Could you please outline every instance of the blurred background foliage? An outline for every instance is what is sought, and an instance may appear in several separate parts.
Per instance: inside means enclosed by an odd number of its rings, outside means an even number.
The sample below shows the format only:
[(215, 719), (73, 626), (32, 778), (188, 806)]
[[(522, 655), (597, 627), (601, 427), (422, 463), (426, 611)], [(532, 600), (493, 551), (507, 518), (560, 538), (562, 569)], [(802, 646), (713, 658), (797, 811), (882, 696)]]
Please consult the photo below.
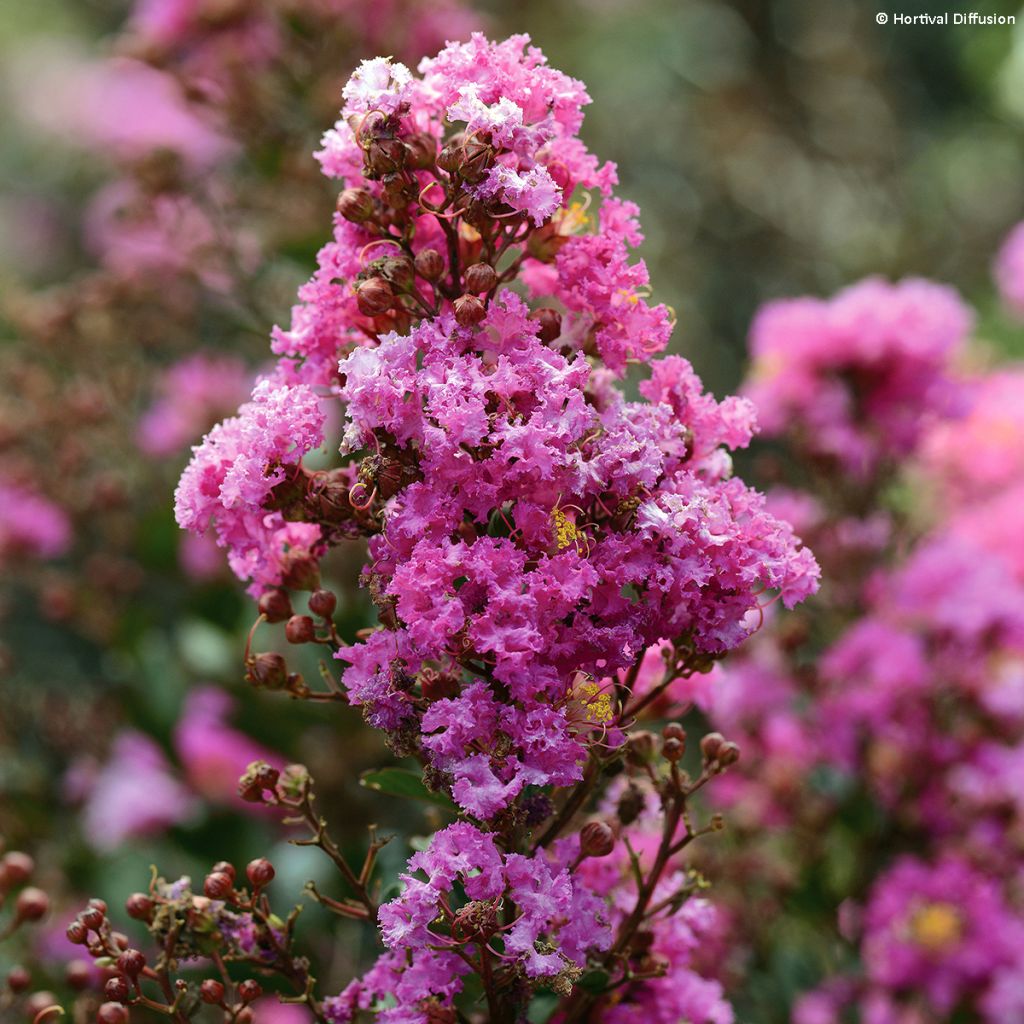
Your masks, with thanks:
[[(528, 32), (554, 65), (584, 80), (594, 100), (582, 133), (592, 151), (619, 164), (622, 195), (640, 203), (655, 294), (679, 313), (675, 344), (719, 395), (736, 388), (743, 374), (747, 328), (755, 308), (770, 297), (828, 293), (866, 274), (929, 276), (956, 285), (979, 310), (981, 339), (995, 351), (1024, 356), (1023, 336), (1006, 322), (993, 297), (988, 273), (998, 242), (1024, 212), (1024, 13), (1012, 2), (977, 4), (979, 12), (1019, 15), (1017, 27), (878, 26), (875, 13), (896, 8), (887, 0), (527, 0), (476, 7), (493, 34)], [(143, 291), (104, 299), (118, 317), (98, 349), (60, 341), (48, 365), (115, 396), (120, 414), (82, 440), (117, 478), (106, 512), (88, 504), (71, 560), (31, 576), (5, 571), (2, 602), (4, 709), (0, 719), (0, 833), (13, 845), (28, 843), (53, 878), (65, 878), (68, 907), (87, 892), (114, 898), (145, 884), (154, 861), (166, 874), (202, 874), (214, 859), (273, 855), (284, 884), (296, 889), (319, 869), (311, 853), (287, 848), (271, 822), (210, 802), (189, 822), (101, 858), (83, 837), (62, 779), (83, 756), (103, 761), (113, 736), (129, 725), (150, 735), (169, 753), (186, 692), (198, 683), (213, 682), (239, 697), (235, 724), (264, 745), (309, 765), (355, 850), (371, 817), (409, 837), (429, 819), (409, 820), (406, 808), (360, 788), (359, 774), (388, 757), (376, 737), (348, 710), (324, 711), (245, 691), (240, 660), (253, 606), (223, 574), (196, 584), (178, 570), (170, 494), (188, 452), (155, 463), (123, 455), (133, 423), (152, 399), (152, 370), (196, 348), (233, 351), (255, 369), (266, 359), (269, 326), (286, 321), (295, 290), (312, 269), (333, 208), (334, 188), (318, 175), (311, 153), (338, 104), (340, 87), (360, 51), (338, 47), (336, 66), (282, 111), (281, 139), (247, 147), (234, 173), (256, 191), (245, 215), (257, 218), (268, 251), (252, 289), (258, 302), (238, 307), (188, 288), (155, 301)], [(128, 10), (115, 0), (37, 0), (0, 3), (0, 96), (6, 114), (0, 158), (0, 256), (2, 380), (0, 449), (16, 447), (30, 431), (29, 458), (50, 492), (75, 504), (79, 478), (64, 472), (54, 450), (79, 430), (73, 407), (42, 425), (23, 415), (22, 403), (47, 402), (57, 393), (22, 375), (26, 324), (41, 295), (83, 293), (95, 285), (82, 227), (87, 200), (113, 173), (103, 153), (74, 144), (76, 132), (54, 130), (44, 65), (108, 56)], [(361, 559), (355, 550), (334, 565), (329, 583), (340, 597), (339, 628), (347, 635), (368, 624), (368, 604), (354, 585)], [(768, 964), (768, 972), (802, 986), (803, 962)], [(753, 994), (743, 1020), (785, 1019)], [(906, 13), (960, 11), (964, 4), (905, 1)], [(338, 980), (359, 949), (335, 942)], [(279, 194), (275, 184), (284, 163), (295, 187)], [(404, 854), (398, 843), (387, 849), (387, 872)], [(846, 871), (839, 850), (823, 871)], [(776, 946), (784, 961), (804, 940)], [(318, 668), (292, 655), (291, 662), (309, 676)]]

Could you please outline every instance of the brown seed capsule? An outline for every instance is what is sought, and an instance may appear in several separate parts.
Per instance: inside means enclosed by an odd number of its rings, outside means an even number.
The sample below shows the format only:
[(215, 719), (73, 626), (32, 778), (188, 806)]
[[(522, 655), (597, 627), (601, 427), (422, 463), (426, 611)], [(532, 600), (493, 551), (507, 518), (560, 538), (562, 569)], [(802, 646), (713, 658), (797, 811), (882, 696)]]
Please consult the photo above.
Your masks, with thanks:
[(117, 1002), (106, 1002), (100, 1006), (97, 1012), (97, 1020), (98, 1024), (128, 1024), (129, 1020), (129, 1012), (124, 1006)]
[(663, 756), (672, 763), (676, 763), (684, 756), (685, 750), (685, 743), (677, 739), (670, 738), (663, 741), (661, 751)]
[(702, 737), (700, 744), (701, 752), (704, 762), (710, 762), (717, 760), (721, 746), (725, 742), (724, 737), (720, 732), (711, 732)]
[(311, 594), (309, 600), (309, 609), (315, 615), (323, 619), (330, 619), (334, 614), (337, 604), (337, 599), (335, 594), (330, 591), (322, 589), (318, 589)]
[(367, 316), (376, 316), (386, 313), (392, 306), (394, 302), (394, 294), (389, 284), (383, 277), (375, 276), (365, 280), (358, 285), (356, 289), (357, 304), (360, 312)]
[(428, 248), (417, 254), (414, 261), (416, 272), (425, 279), (432, 282), (438, 280), (444, 272), (444, 261), (436, 250)]
[(614, 849), (616, 840), (614, 832), (610, 825), (603, 821), (592, 821), (585, 825), (580, 833), (580, 849), (582, 854), (587, 857), (603, 857), (609, 855)]
[(132, 918), (136, 920), (149, 922), (152, 918), (155, 905), (152, 899), (144, 893), (138, 892), (128, 897), (125, 906), (127, 914)]
[(258, 887), (262, 887), (270, 883), (275, 876), (275, 870), (270, 861), (265, 858), (259, 858), (252, 861), (247, 865), (246, 872), (247, 877), (252, 885)]
[(311, 642), (315, 639), (315, 625), (312, 618), (306, 615), (293, 615), (288, 621), (285, 628), (285, 636), (289, 643), (296, 644), (303, 644)]
[(219, 981), (215, 979), (205, 979), (200, 986), (200, 996), (204, 1003), (213, 1005), (218, 1004), (223, 1000), (225, 992), (224, 985)]
[(259, 998), (262, 994), (262, 988), (260, 984), (253, 979), (245, 979), (238, 985), (238, 995), (243, 1002), (249, 1003)]
[(373, 199), (369, 192), (363, 189), (349, 188), (339, 194), (336, 205), (338, 213), (345, 219), (354, 223), (364, 223), (372, 217), (374, 212), (374, 204)]
[(203, 892), (208, 898), (216, 900), (223, 900), (229, 897), (233, 888), (232, 880), (227, 874), (219, 872), (211, 872), (204, 880)]
[(276, 652), (266, 652), (255, 655), (249, 673), (252, 680), (255, 684), (273, 690), (282, 689), (287, 681), (287, 665), (284, 658)]
[(7, 979), (7, 985), (11, 992), (19, 994), (27, 990), (31, 985), (31, 976), (27, 969), (20, 965), (14, 967), (9, 971)]
[(9, 851), (0, 862), (0, 876), (3, 880), (4, 888), (22, 885), (30, 879), (35, 867), (34, 862), (31, 856), (20, 851)]
[(477, 295), (488, 292), (497, 285), (498, 281), (496, 272), (489, 264), (481, 262), (473, 264), (466, 269), (464, 276), (466, 292)]
[(549, 344), (557, 339), (561, 335), (562, 321), (562, 315), (556, 310), (549, 307), (542, 307), (530, 313), (530, 319), (534, 320), (539, 324), (538, 339), (545, 344)]
[(465, 294), (454, 300), (453, 307), (456, 321), (463, 327), (473, 327), (480, 323), (486, 316), (486, 307), (480, 299), (473, 295)]
[(104, 993), (107, 999), (117, 1002), (125, 1002), (131, 997), (131, 987), (127, 979), (122, 975), (115, 975), (106, 981), (104, 987)]
[(34, 922), (43, 918), (49, 910), (50, 902), (48, 895), (41, 889), (34, 887), (28, 887), (19, 892), (15, 905), (15, 918), (20, 922)]
[(279, 588), (275, 588), (264, 592), (260, 597), (258, 603), (258, 611), (271, 623), (277, 623), (285, 621), (294, 613), (287, 592)]

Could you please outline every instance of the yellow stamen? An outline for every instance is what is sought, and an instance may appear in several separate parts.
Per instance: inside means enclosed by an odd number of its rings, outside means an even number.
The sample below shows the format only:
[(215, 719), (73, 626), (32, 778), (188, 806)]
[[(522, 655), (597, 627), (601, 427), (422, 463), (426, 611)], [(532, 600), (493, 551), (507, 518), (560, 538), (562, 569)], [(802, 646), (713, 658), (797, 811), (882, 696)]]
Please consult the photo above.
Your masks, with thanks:
[(957, 942), (962, 932), (962, 920), (958, 909), (950, 903), (937, 902), (924, 905), (914, 914), (910, 923), (910, 930), (913, 940), (919, 945), (932, 952), (942, 951)]

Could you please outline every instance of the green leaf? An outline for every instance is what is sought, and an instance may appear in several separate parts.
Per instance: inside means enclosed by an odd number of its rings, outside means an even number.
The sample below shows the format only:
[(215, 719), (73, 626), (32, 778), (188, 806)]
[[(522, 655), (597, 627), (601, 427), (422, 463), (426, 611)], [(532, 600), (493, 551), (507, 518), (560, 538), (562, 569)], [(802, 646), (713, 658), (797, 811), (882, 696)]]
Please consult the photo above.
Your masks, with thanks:
[(450, 799), (442, 793), (432, 791), (427, 788), (418, 773), (405, 769), (392, 767), (364, 772), (360, 779), (361, 784), (369, 789), (395, 796), (419, 800), (439, 806), (449, 810), (454, 810), (454, 805)]

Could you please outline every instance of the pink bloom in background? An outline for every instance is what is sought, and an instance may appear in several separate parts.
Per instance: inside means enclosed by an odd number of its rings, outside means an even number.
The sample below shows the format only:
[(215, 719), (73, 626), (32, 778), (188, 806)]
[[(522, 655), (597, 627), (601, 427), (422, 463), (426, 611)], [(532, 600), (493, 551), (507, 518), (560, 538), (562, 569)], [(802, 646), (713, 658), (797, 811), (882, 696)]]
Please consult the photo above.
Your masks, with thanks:
[(22, 483), (0, 477), (0, 566), (12, 558), (19, 556), (47, 559), (59, 557), (69, 548), (72, 538), (71, 523), (64, 511), (57, 505)]
[(934, 1014), (948, 1014), (961, 999), (987, 986), (998, 972), (1019, 962), (1024, 942), (1024, 922), (1008, 907), (996, 883), (956, 856), (947, 856), (933, 865), (906, 856), (876, 882), (866, 909), (863, 957), (869, 983), (888, 990), (914, 989), (924, 994)]
[(921, 461), (925, 472), (940, 487), (944, 502), (956, 506), (971, 504), (1024, 481), (1024, 366), (1017, 364), (986, 374), (971, 384), (969, 408), (965, 416), (956, 422), (934, 424), (922, 441)]
[(756, 405), (762, 430), (771, 437), (790, 432), (810, 452), (835, 458), (847, 471), (864, 478), (883, 460), (909, 455), (929, 421), (955, 413), (963, 401), (962, 388), (952, 369), (973, 324), (973, 315), (953, 289), (914, 278), (893, 284), (872, 277), (841, 292), (829, 300), (802, 298), (770, 302), (759, 311), (751, 328), (752, 367), (746, 392)]
[(252, 386), (252, 373), (240, 358), (200, 352), (187, 357), (164, 371), (156, 380), (154, 401), (139, 421), (138, 442), (141, 449), (148, 454), (156, 456), (174, 455), (200, 439), (219, 419), (235, 410), (244, 401)]
[(17, 101), (12, 107), (20, 116), (46, 130), (62, 142), (101, 151), (116, 161), (133, 161), (159, 150), (171, 150), (195, 170), (208, 168), (231, 154), (234, 146), (197, 117), (184, 98), (177, 82), (170, 76), (139, 61), (120, 57), (102, 62), (90, 61), (70, 54), (36, 49), (13, 62), (13, 87)]
[(1004, 303), (1008, 310), (1018, 319), (1024, 319), (1024, 222), (1014, 227), (1004, 241), (996, 257), (993, 268), (994, 278)]
[(169, 763), (158, 745), (142, 733), (129, 729), (115, 738), (108, 761), (100, 767), (80, 763), (72, 767), (65, 784), (71, 799), (86, 797), (81, 820), (86, 838), (98, 851), (114, 850), (129, 840), (156, 835), (189, 819), (197, 809), (197, 802), (187, 788), (173, 776)]
[(226, 574), (227, 568), (221, 551), (214, 539), (206, 535), (197, 535), (188, 533), (181, 536), (178, 547), (178, 564), (188, 578), (196, 582), (206, 582)]
[(254, 805), (242, 801), (238, 794), (238, 781), (250, 763), (261, 759), (280, 769), (284, 764), (283, 758), (267, 749), (228, 723), (235, 704), (229, 695), (213, 687), (200, 687), (189, 692), (181, 715), (174, 731), (174, 747), (189, 784), (195, 791), (213, 803), (238, 808), (252, 809)]

